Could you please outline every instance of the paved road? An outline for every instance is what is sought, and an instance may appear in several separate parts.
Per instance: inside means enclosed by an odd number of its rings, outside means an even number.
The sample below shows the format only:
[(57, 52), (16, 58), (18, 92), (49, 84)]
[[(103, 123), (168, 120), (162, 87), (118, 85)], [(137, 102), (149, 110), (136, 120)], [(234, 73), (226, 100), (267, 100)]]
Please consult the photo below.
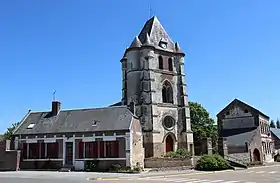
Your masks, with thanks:
[[(280, 166), (273, 166), (269, 167), (261, 167), (244, 170), (233, 171), (223, 172), (210, 173), (184, 174), (169, 175), (161, 176), (153, 176), (132, 178), (130, 181), (126, 178), (121, 178), (115, 181), (111, 180), (110, 182), (116, 182), (114, 183), (120, 182), (120, 183), (124, 182), (145, 183), (160, 183), (164, 182), (169, 183), (167, 182), (186, 183), (280, 183)], [(109, 180), (104, 182), (109, 182)]]
[[(170, 173), (160, 174), (151, 173), (138, 175), (116, 174), (93, 173), (73, 172), (0, 172), (0, 183), (57, 183), (124, 183), (160, 183), (164, 182), (189, 183), (280, 183), (280, 165), (276, 166), (269, 166), (237, 171), (209, 173), (204, 173), (191, 171), (182, 173), (178, 172), (174, 172)], [(89, 178), (96, 178), (98, 177), (103, 177), (105, 180), (89, 180)], [(119, 179), (115, 179), (116, 175)]]
[[(94, 182), (88, 180), (88, 177), (92, 176), (91, 174), (80, 172), (45, 172), (27, 171), (25, 172), (0, 172), (0, 183), (51, 183), (91, 183), (89, 182), (93, 183)], [(96, 181), (97, 183), (101, 183), (102, 182)]]

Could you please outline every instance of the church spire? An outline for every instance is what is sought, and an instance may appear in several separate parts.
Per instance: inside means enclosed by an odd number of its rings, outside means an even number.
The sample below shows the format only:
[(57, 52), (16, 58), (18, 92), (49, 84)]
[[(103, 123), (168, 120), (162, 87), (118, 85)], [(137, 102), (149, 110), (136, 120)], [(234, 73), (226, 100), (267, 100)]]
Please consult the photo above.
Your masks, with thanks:
[(175, 48), (177, 53), (183, 53), (180, 47), (178, 42), (175, 43)]
[[(171, 38), (170, 38), (168, 34), (156, 16), (154, 16), (151, 18), (146, 22), (139, 35), (139, 39), (143, 44), (146, 40), (147, 35), (149, 35), (150, 45), (155, 47), (156, 48), (160, 49), (164, 49), (175, 52), (175, 45)], [(166, 46), (164, 48), (160, 46), (162, 43), (163, 41)]]
[(152, 46), (151, 40), (150, 39), (150, 35), (149, 37), (148, 33), (146, 33), (145, 40), (143, 45), (146, 46)]
[(139, 39), (138, 36), (136, 36), (131, 44), (129, 48), (134, 48), (143, 46), (142, 45), (142, 44)]

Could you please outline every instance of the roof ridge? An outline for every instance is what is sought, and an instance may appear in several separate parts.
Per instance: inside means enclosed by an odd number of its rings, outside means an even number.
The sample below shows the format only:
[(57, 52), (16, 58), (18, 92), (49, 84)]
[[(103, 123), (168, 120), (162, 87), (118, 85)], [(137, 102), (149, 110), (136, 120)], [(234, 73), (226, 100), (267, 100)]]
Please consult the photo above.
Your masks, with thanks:
[[(110, 106), (104, 107), (88, 108), (83, 108), (67, 109), (61, 109), (60, 112), (76, 111), (87, 110), (97, 110), (111, 108), (127, 108), (127, 106), (123, 105), (119, 105), (121, 106)], [(51, 110), (47, 110), (45, 111), (34, 111), (32, 112), (31, 110), (30, 114), (43, 113), (47, 113), (51, 112)]]
[(71, 109), (67, 109), (61, 110), (61, 112), (72, 111), (88, 110), (98, 110), (102, 109), (117, 108), (127, 108), (127, 106), (123, 105), (119, 106), (109, 106), (103, 107), (89, 108), (81, 108)]
[(160, 23), (156, 16), (154, 16), (150, 19), (151, 21), (151, 28), (149, 36), (150, 36), (150, 35), (152, 32), (154, 28), (155, 22), (157, 20), (159, 24), (160, 24)]

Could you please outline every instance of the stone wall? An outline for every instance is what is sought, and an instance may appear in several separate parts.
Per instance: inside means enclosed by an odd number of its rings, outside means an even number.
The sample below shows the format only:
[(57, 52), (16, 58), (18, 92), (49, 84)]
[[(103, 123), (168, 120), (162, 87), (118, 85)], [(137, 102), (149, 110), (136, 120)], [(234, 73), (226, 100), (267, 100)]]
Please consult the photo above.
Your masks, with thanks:
[(131, 159), (130, 165), (133, 169), (135, 167), (144, 168), (144, 154), (143, 141), (143, 137), (140, 122), (138, 119), (133, 119), (131, 127), (131, 134), (132, 136), (131, 141), (132, 139), (131, 155), (130, 153)]
[(174, 167), (178, 167), (187, 166), (192, 167), (193, 165), (192, 166), (193, 159), (187, 159), (169, 158), (146, 158), (145, 161), (145, 168), (161, 168)]
[(204, 138), (206, 139), (202, 139), (197, 145), (196, 143), (195, 150), (195, 155), (202, 155), (206, 154), (210, 155), (213, 154), (213, 150), (212, 139), (210, 138)]
[[(125, 54), (122, 60), (123, 82), (123, 87), (122, 91), (123, 99), (122, 98), (123, 103), (129, 105), (132, 101), (135, 105), (135, 114), (140, 120), (143, 129), (144, 139), (145, 157), (162, 157), (166, 152), (166, 147), (165, 140), (167, 135), (171, 134), (173, 138), (173, 149), (182, 148), (186, 148), (193, 152), (193, 135), (191, 131), (191, 123), (190, 125), (188, 102), (187, 87), (184, 68), (184, 54), (173, 53), (155, 49), (149, 46), (140, 46), (135, 49), (128, 49)], [(163, 86), (167, 81), (172, 89), (173, 99), (172, 103), (167, 103), (163, 102), (162, 92)], [(168, 63), (168, 59), (173, 59), (172, 71), (167, 69), (163, 69), (159, 69), (159, 55), (163, 60), (163, 64), (165, 68)], [(166, 116), (172, 117), (176, 123), (170, 128), (164, 127), (163, 123)]]
[(251, 162), (250, 153), (236, 153), (232, 154), (228, 154), (228, 156), (234, 159), (237, 159), (243, 162), (244, 163), (249, 164)]

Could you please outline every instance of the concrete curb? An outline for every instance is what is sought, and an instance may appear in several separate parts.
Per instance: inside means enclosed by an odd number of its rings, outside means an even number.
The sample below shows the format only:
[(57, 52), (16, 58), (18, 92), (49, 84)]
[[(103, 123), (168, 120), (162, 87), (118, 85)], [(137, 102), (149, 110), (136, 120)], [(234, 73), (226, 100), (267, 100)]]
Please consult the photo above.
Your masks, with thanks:
[(263, 165), (255, 167), (248, 167), (248, 169), (255, 169), (269, 167), (267, 168), (272, 167), (276, 167), (280, 166), (280, 164), (275, 164), (277, 165)]

